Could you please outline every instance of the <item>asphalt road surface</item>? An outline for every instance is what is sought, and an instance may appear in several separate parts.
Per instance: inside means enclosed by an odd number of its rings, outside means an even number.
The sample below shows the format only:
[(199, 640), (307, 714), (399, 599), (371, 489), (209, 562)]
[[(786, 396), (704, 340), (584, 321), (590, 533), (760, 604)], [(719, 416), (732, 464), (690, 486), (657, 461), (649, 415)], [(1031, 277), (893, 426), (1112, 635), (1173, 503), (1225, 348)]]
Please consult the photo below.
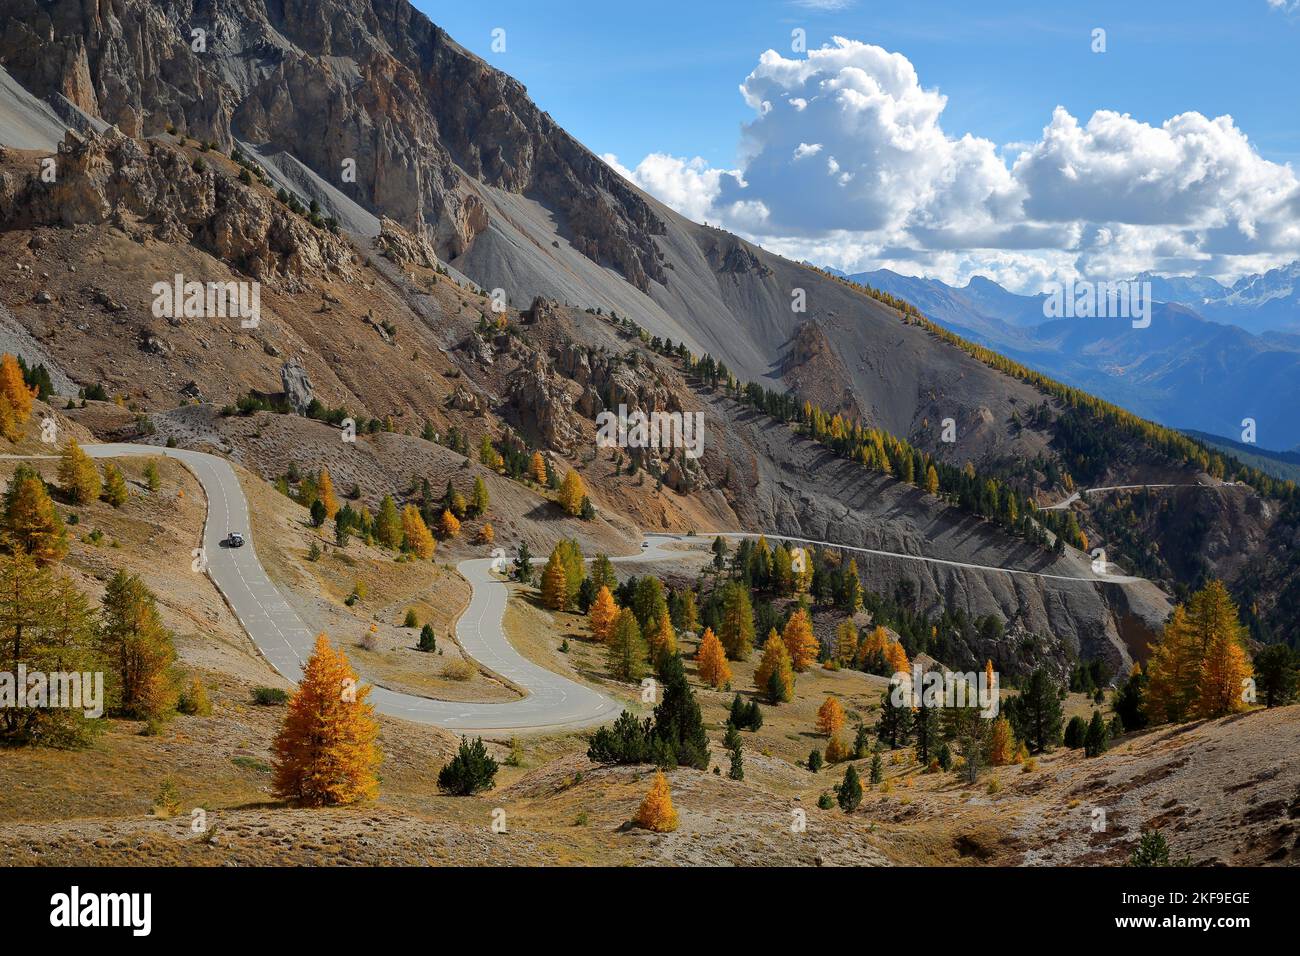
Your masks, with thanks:
[[(471, 602), (457, 623), (456, 636), (464, 650), (478, 662), (527, 691), (524, 699), (503, 703), (467, 703), (444, 701), (374, 687), (368, 698), (381, 713), (464, 733), (492, 731), (557, 729), (587, 726), (611, 720), (621, 712), (621, 705), (595, 690), (533, 664), (516, 651), (505, 636), (502, 622), (510, 590), (502, 578), (492, 572), (493, 558), (464, 560), (457, 568), (472, 586)], [(316, 637), (265, 574), (256, 554), (257, 531), (251, 524), (246, 499), (230, 463), (219, 457), (189, 450), (130, 444), (84, 445), (91, 457), (166, 456), (182, 462), (197, 477), (209, 500), (201, 551), (194, 556), (196, 573), (208, 573), (261, 653), (279, 673), (296, 684)], [(767, 535), (774, 540), (816, 545), (892, 558), (1077, 583), (1135, 583), (1144, 579), (1094, 573), (1080, 577), (1001, 568), (848, 546), (781, 535)], [(616, 562), (649, 562), (682, 557), (664, 547), (674, 542), (709, 542), (717, 532), (692, 536), (649, 534), (640, 552), (610, 559)], [(240, 531), (247, 541), (243, 548), (228, 548), (223, 543), (230, 531)], [(724, 538), (758, 538), (758, 533), (720, 532)]]
[(1053, 505), (1043, 506), (1040, 510), (1062, 510), (1067, 509), (1084, 495), (1098, 494), (1119, 491), (1133, 491), (1138, 490), (1182, 488), (1197, 488), (1201, 489), (1212, 488), (1224, 489), (1241, 488), (1249, 490), (1249, 486), (1225, 482), (1220, 482), (1213, 484), (1194, 483), (1174, 484), (1141, 484), (1099, 487), (1084, 489), (1075, 492), (1062, 501)]
[[(594, 690), (556, 674), (523, 658), (506, 639), (502, 624), (509, 588), (491, 574), (491, 558), (462, 561), (458, 568), (472, 586), (471, 602), (457, 624), (457, 638), (468, 654), (489, 669), (528, 691), (528, 697), (507, 703), (467, 703), (436, 700), (374, 687), (367, 699), (382, 713), (460, 732), (583, 726), (614, 719), (623, 707)], [(203, 536), (203, 557), (206, 571), (260, 651), (279, 673), (296, 684), (315, 644), (315, 636), (262, 570), (256, 551), (258, 533), (250, 520), (246, 499), (231, 465), (219, 457), (187, 450), (126, 444), (85, 445), (86, 452), (95, 458), (160, 455), (178, 459), (192, 471), (208, 495), (208, 513)], [(240, 531), (248, 542), (240, 549), (222, 545), (230, 531)]]

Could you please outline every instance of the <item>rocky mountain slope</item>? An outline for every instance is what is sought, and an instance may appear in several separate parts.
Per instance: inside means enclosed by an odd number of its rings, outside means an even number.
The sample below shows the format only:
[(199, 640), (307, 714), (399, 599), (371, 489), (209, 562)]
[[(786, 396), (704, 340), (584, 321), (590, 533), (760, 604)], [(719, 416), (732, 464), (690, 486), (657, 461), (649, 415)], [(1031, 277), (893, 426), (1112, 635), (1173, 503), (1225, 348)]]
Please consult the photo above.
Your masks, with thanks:
[[(792, 383), (800, 378), (799, 337), (812, 327), (821, 333), (835, 373), (825, 390), (839, 400), (849, 395), (867, 418), (928, 448), (938, 443), (923, 405), (937, 401), (949, 417), (989, 415), (1010, 443), (1018, 438), (1006, 422), (1014, 401), (1033, 402), (1032, 390), (1009, 382), (957, 350), (937, 346), (922, 330), (900, 326), (891, 310), (812, 270), (768, 254), (728, 234), (691, 223), (629, 185), (537, 108), (519, 83), (468, 53), (402, 0), (148, 2), (127, 0), (90, 8), (71, 0), (0, 0), (0, 62), (34, 97), (68, 102), (85, 115), (116, 125), (127, 137), (157, 137), (172, 128), (227, 152), (237, 144), (292, 168), (304, 199), (314, 196), (342, 222), (369, 228), (363, 218), (385, 216), (428, 240), (436, 254), (485, 289), (502, 288), (518, 308), (537, 295), (629, 316), (653, 333), (717, 357), (743, 380)], [(792, 310), (795, 289), (806, 294), (806, 312)], [(962, 452), (977, 458), (987, 449), (974, 444)]]
[[(5, 303), (60, 381), (105, 388), (145, 415), (194, 401), (231, 406), (244, 397), (292, 394), (388, 424), (397, 432), (486, 437), (516, 451), (540, 448), (577, 465), (609, 515), (646, 529), (756, 528), (919, 554), (1040, 570), (1080, 556), (1051, 557), (888, 479), (877, 480), (690, 376), (646, 346), (653, 336), (723, 361), (739, 381), (757, 381), (899, 436), (956, 468), (968, 462), (1045, 501), (1066, 495), (1056, 428), (1063, 404), (828, 273), (783, 260), (721, 231), (691, 223), (629, 185), (539, 111), (520, 84), (465, 51), (405, 2), (225, 0), (85, 5), (64, 0), (1, 0), (0, 64), (23, 90), (4, 95), (0, 126), (10, 142), (54, 118), (74, 132), (57, 142), (58, 178), (46, 183), (37, 165), (53, 149), (10, 149), (0, 160), (0, 244), (18, 267), (5, 277)], [(906, 573), (932, 608), (945, 599), (1019, 623), (1021, 634), (1050, 633), (1073, 653), (1105, 656), (1119, 667), (1141, 652), (1169, 606), (1155, 587), (1138, 597), (1082, 586), (1070, 597), (978, 572), (886, 567), (883, 558), (864, 570), (884, 590)], [(653, 493), (590, 443), (596, 413), (621, 403), (646, 410), (705, 412), (709, 449), (697, 468), (670, 455), (636, 462), (654, 468)], [(261, 282), (266, 321), (260, 328), (152, 315), (151, 288), (176, 274)], [(200, 429), (223, 451), (243, 456), (247, 439), (215, 425)], [(1145, 454), (1135, 446), (1113, 460), (1118, 478)], [(510, 308), (494, 312), (494, 289), (504, 291)], [(954, 442), (939, 439), (948, 418), (957, 425)], [(1155, 467), (1147, 481), (1182, 472)], [(640, 337), (610, 318), (635, 320)], [(990, 309), (997, 291), (980, 287)]]

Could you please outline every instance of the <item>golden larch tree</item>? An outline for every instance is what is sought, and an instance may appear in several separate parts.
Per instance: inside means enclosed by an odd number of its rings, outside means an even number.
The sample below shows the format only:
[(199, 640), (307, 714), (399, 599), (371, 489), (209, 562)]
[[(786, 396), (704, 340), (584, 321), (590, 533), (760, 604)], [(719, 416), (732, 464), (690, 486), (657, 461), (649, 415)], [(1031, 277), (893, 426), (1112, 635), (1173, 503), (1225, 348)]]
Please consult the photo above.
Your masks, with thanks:
[(806, 611), (800, 608), (788, 620), (783, 632), (783, 638), (790, 656), (792, 667), (797, 672), (803, 673), (816, 662), (820, 646), (814, 634)]
[(1165, 625), (1160, 643), (1154, 648), (1147, 667), (1148, 683), (1145, 703), (1147, 715), (1153, 722), (1180, 721), (1194, 717), (1221, 716), (1245, 709), (1244, 686), (1252, 675), (1237, 607), (1221, 581), (1212, 580), (1184, 605), (1177, 606)]
[(725, 652), (720, 641), (711, 628), (706, 628), (697, 651), (696, 658), (699, 680), (716, 689), (725, 687), (731, 683), (732, 676)]
[(847, 742), (838, 736), (832, 735), (829, 740), (825, 749), (826, 761), (830, 763), (839, 763), (852, 757), (852, 752)]
[(333, 520), (341, 507), (336, 495), (331, 476), (327, 468), (322, 466), (318, 478), (317, 496), (324, 507), (328, 520)]
[(719, 636), (730, 660), (747, 660), (753, 651), (754, 632), (753, 613), (748, 590), (741, 583), (732, 581), (723, 587), (723, 605)]
[(836, 633), (836, 658), (841, 665), (851, 665), (856, 658), (859, 643), (858, 630), (852, 619), (846, 619), (838, 625)]
[(845, 574), (845, 594), (847, 609), (850, 614), (856, 613), (862, 606), (862, 587), (858, 568), (855, 559), (851, 559)]
[(546, 486), (548, 478), (545, 460), (539, 451), (535, 451), (532, 456), (529, 470), (531, 476), (536, 483)]
[(1197, 651), (1185, 606), (1177, 605), (1164, 626), (1160, 642), (1154, 647), (1147, 666), (1148, 682), (1145, 703), (1146, 714), (1153, 723), (1176, 722), (1185, 719), (1189, 711), (1196, 684)]
[(583, 501), (586, 497), (586, 491), (581, 478), (575, 470), (569, 469), (563, 481), (559, 492), (560, 504), (570, 516), (579, 516), (582, 512)]
[(432, 533), (426, 525), (418, 508), (412, 504), (407, 504), (402, 511), (403, 545), (408, 552), (426, 560), (432, 557), (436, 550), (436, 543)]
[(634, 818), (634, 823), (638, 826), (656, 832), (671, 832), (678, 828), (678, 816), (672, 802), (670, 787), (662, 770), (656, 772), (651, 788), (642, 802)]
[(360, 685), (343, 651), (334, 649), (325, 635), (321, 634), (305, 667), (303, 677), (288, 706), (285, 720), (273, 743), (273, 790), (277, 796), (312, 806), (350, 804), (376, 796), (380, 787), (376, 771), (382, 758), (377, 743), (379, 728), (373, 714), (373, 706), (365, 700), (372, 688)]
[(829, 737), (835, 737), (844, 726), (846, 721), (844, 710), (838, 701), (834, 696), (828, 696), (817, 712), (816, 728), (818, 732)]
[(130, 493), (123, 473), (113, 462), (105, 462), (102, 496), (104, 500), (114, 507), (121, 508), (129, 499)]
[(394, 499), (389, 495), (385, 495), (381, 501), (379, 511), (374, 523), (376, 539), (384, 546), (396, 550), (402, 546), (402, 524)]
[(21, 425), (17, 422), (17, 417), (7, 396), (0, 390), (0, 432), (8, 441), (16, 443), (23, 439), (24, 431)]
[(989, 763), (994, 766), (1001, 766), (1009, 764), (1014, 760), (1016, 745), (1015, 737), (1008, 719), (1004, 717), (999, 717), (994, 720), (989, 739), (988, 748), (988, 755)]
[(607, 586), (602, 585), (595, 598), (589, 610), (589, 622), (593, 635), (603, 643), (608, 641), (614, 622), (617, 617), (619, 610), (610, 590)]
[(68, 544), (64, 523), (48, 494), (43, 480), (31, 469), (21, 466), (15, 472), (6, 495), (3, 522), (3, 536), (6, 547), (30, 555), (38, 564), (47, 565), (62, 559), (67, 554)]
[(481, 476), (476, 476), (473, 487), (470, 502), (470, 509), (473, 515), (477, 517), (486, 514), (489, 508), (490, 498), (486, 485)]
[(681, 618), (683, 631), (694, 634), (698, 628), (698, 610), (694, 591), (688, 588), (682, 593), (681, 604)]
[(73, 438), (69, 438), (64, 448), (58, 468), (58, 475), (61, 489), (73, 503), (84, 505), (96, 501), (103, 489), (99, 473), (93, 461)]
[(554, 611), (565, 611), (568, 605), (569, 597), (567, 572), (563, 560), (557, 552), (553, 552), (546, 564), (542, 575), (541, 592), (543, 605), (547, 608)]
[(624, 681), (639, 681), (646, 672), (648, 649), (642, 635), (635, 616), (629, 608), (621, 608), (615, 620), (607, 646), (607, 663), (611, 673), (616, 679)]
[(658, 660), (661, 655), (671, 655), (675, 653), (677, 648), (676, 635), (670, 619), (666, 614), (659, 618), (657, 623), (649, 629), (649, 641), (652, 659)]
[(911, 667), (908, 657), (900, 642), (892, 641), (887, 644), (884, 652), (886, 661), (893, 673), (906, 673), (910, 671)]
[(1197, 634), (1200, 655), (1193, 712), (1199, 718), (1220, 717), (1246, 709), (1245, 685), (1253, 677), (1253, 670), (1244, 645), (1244, 630), (1240, 623), (1239, 609), (1220, 580), (1211, 580), (1191, 601), (1192, 623)]
[(859, 666), (871, 666), (877, 655), (887, 662), (886, 652), (890, 642), (888, 633), (883, 626), (877, 625), (867, 634), (858, 647), (857, 658)]
[(785, 643), (774, 627), (770, 632), (763, 649), (763, 654), (755, 674), (755, 684), (759, 693), (768, 695), (773, 702), (788, 702), (793, 698), (794, 684), (794, 675), (789, 653)]
[(1215, 637), (1203, 662), (1194, 712), (1197, 717), (1204, 718), (1220, 717), (1247, 709), (1245, 689), (1247, 683), (1253, 676), (1253, 667), (1240, 640), (1230, 634), (1222, 634)]
[(439, 534), (445, 541), (454, 538), (459, 534), (461, 527), (461, 523), (452, 512), (450, 509), (445, 509), (443, 512), (439, 522)]
[(11, 441), (18, 441), (22, 436), (22, 427), (27, 421), (30, 415), (36, 390), (26, 384), (22, 371), (15, 356), (6, 352), (0, 359), (0, 429)]

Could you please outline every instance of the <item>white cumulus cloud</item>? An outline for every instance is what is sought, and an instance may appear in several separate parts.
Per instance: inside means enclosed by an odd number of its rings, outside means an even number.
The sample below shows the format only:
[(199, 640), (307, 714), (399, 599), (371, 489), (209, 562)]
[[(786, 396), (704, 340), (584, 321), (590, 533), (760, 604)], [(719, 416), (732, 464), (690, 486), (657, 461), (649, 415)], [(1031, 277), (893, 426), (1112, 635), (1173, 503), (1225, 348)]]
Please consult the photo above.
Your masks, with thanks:
[(653, 154), (622, 174), (691, 219), (716, 221), (780, 252), (847, 269), (888, 267), (961, 279), (983, 272), (1025, 290), (1056, 274), (1128, 275), (1144, 269), (1230, 274), (1300, 256), (1300, 185), (1292, 168), (1263, 160), (1232, 117), (1182, 113), (1155, 127), (1122, 113), (1102, 109), (1083, 122), (1058, 106), (1035, 142), (1000, 145), (972, 134), (952, 135), (941, 124), (948, 97), (924, 84), (905, 55), (837, 36), (830, 44), (798, 58), (767, 50), (739, 88), (754, 117), (741, 130), (739, 170), (714, 170), (705, 161)]
[(633, 170), (622, 166), (615, 155), (607, 154), (602, 157), (605, 162), (626, 178), (686, 217), (698, 221), (719, 217), (714, 205), (720, 190), (719, 182), (725, 174), (723, 170), (712, 169), (703, 158), (684, 159), (661, 153), (647, 155)]

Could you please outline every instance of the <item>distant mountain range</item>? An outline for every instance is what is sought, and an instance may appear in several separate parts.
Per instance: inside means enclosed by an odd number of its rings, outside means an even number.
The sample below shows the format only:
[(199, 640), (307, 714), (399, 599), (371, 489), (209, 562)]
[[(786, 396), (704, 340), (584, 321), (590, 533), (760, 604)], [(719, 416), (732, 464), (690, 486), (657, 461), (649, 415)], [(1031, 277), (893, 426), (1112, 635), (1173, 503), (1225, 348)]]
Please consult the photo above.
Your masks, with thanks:
[(934, 320), (963, 335), (1076, 387), (1086, 389), (1165, 425), (1240, 439), (1245, 418), (1255, 419), (1258, 447), (1285, 451), (1300, 446), (1300, 418), (1291, 413), (1300, 399), (1300, 304), (1300, 266), (1300, 262), (1264, 274), (1245, 277), (1228, 288), (1209, 278), (1137, 276), (1152, 283), (1153, 319), (1150, 327), (1135, 329), (1127, 319), (1050, 319), (1044, 313), (1044, 295), (1018, 295), (984, 277), (975, 277), (964, 287), (953, 287), (938, 280), (904, 276), (886, 269), (846, 277), (908, 300)]
[(1228, 288), (1212, 279), (1185, 277), (1163, 278), (1144, 273), (1137, 278), (1152, 281), (1154, 297), (1158, 300), (1186, 305), (1206, 318), (1232, 324), (1254, 333), (1277, 331), (1295, 333), (1300, 331), (1300, 260), (1280, 268), (1244, 277)]

